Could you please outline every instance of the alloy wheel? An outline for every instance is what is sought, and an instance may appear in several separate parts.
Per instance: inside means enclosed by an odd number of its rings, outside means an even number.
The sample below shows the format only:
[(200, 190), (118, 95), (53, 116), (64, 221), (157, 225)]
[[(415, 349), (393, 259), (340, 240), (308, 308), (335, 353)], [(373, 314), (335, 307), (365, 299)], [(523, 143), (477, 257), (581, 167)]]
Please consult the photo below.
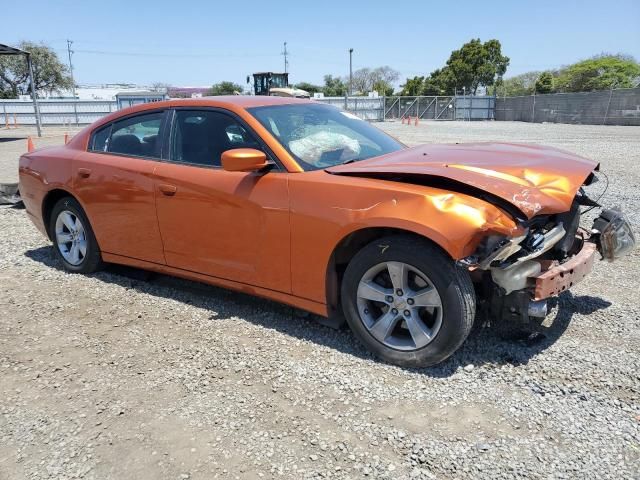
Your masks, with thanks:
[(442, 324), (443, 311), (441, 298), (434, 285), (422, 271), (406, 263), (389, 261), (378, 264), (369, 269), (362, 277), (358, 285), (357, 296), (357, 305), (360, 318), (370, 334), (380, 342), (391, 348), (407, 351), (420, 349), (430, 343), (436, 336)]
[(62, 210), (59, 214), (56, 220), (55, 229), (56, 241), (57, 247), (65, 261), (74, 266), (80, 265), (86, 257), (87, 249), (87, 241), (84, 227), (78, 215), (68, 210)]

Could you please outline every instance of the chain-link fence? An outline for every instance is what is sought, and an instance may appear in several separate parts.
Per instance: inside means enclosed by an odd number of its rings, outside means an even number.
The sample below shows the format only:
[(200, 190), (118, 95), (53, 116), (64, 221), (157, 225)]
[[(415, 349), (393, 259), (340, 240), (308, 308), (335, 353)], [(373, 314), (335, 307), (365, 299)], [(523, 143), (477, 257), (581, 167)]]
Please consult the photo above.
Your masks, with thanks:
[(500, 97), (496, 99), (495, 119), (505, 121), (544, 122), (559, 123), (608, 125), (640, 125), (640, 88), (633, 89), (617, 89), (606, 91), (550, 94), (514, 97)]
[(319, 102), (329, 104), (356, 115), (364, 120), (373, 121), (384, 121), (384, 97), (324, 97), (313, 99)]
[(386, 98), (384, 119), (396, 119), (410, 117), (414, 118), (438, 120), (454, 120), (454, 114), (455, 98), (451, 96), (391, 96)]

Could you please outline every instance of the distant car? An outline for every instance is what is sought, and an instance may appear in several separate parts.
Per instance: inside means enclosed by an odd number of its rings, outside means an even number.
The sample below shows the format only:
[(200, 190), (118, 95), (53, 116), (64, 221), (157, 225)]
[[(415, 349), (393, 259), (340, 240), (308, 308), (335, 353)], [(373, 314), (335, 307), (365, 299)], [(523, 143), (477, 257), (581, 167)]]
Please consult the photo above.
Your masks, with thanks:
[(595, 180), (598, 163), (556, 149), (514, 144), (427, 145), (409, 148), (356, 116), (313, 101), (278, 97), (234, 96), (157, 102), (118, 111), (82, 130), (67, 145), (30, 152), (20, 158), (20, 190), (30, 219), (51, 240), (64, 267), (71, 272), (92, 273), (109, 261), (195, 280), (265, 297), (341, 321), (344, 317), (357, 337), (383, 360), (406, 366), (428, 366), (444, 360), (460, 346), (470, 331), (477, 308), (513, 323), (546, 316), (546, 299), (576, 285), (591, 269), (596, 250), (609, 261), (631, 250), (636, 239), (620, 210), (604, 210), (591, 230), (580, 229), (580, 208), (597, 206), (581, 188)]

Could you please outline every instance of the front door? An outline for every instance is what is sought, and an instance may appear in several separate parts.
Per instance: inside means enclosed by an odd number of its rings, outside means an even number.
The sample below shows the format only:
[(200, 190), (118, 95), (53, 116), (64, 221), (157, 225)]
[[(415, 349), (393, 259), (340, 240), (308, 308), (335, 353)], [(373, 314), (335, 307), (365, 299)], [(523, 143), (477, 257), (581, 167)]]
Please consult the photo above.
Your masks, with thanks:
[(232, 148), (250, 147), (261, 148), (255, 139), (239, 121), (229, 114), (219, 110), (178, 110), (174, 114), (168, 161), (158, 165), (155, 172), (157, 212), (167, 264), (182, 269), (284, 292), (290, 292), (290, 256), (288, 189), (287, 173), (278, 170), (265, 173), (227, 172), (221, 168), (221, 153)]

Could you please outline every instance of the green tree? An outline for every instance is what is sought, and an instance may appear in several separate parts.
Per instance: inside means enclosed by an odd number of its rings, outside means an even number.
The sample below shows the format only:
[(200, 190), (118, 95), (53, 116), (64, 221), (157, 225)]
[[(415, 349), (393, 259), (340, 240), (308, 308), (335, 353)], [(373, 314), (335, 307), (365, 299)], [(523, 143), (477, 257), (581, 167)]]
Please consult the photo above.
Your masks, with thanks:
[(468, 94), (477, 94), (479, 87), (489, 87), (500, 83), (510, 61), (509, 57), (502, 55), (500, 41), (493, 39), (483, 43), (478, 39), (472, 39), (459, 49), (452, 52), (444, 67), (435, 70), (427, 77), (416, 77), (407, 80), (403, 86), (403, 94), (442, 95), (450, 95), (464, 88)]
[(554, 79), (552, 73), (548, 71), (544, 71), (546, 72), (541, 73), (535, 82), (535, 92), (539, 94), (544, 94), (553, 92), (553, 87)]
[(400, 95), (407, 96), (414, 96), (421, 95), (423, 90), (425, 77), (423, 76), (415, 76), (412, 78), (407, 78), (404, 84), (400, 86), (401, 90)]
[(510, 58), (502, 55), (500, 42), (496, 38), (483, 43), (478, 39), (472, 39), (458, 50), (454, 50), (441, 73), (443, 84), (448, 94), (452, 90), (465, 88), (468, 93), (475, 94), (480, 86), (490, 87), (505, 74)]
[(537, 71), (531, 71), (533, 72), (528, 72), (512, 77), (503, 80), (497, 87), (496, 95), (500, 96), (520, 96), (531, 95), (533, 92), (535, 84), (541, 73)]
[(452, 71), (447, 67), (434, 70), (429, 76), (425, 78), (421, 95), (447, 95), (455, 93), (457, 83), (455, 78), (453, 76)]
[(556, 90), (562, 92), (579, 92), (610, 89), (611, 88), (630, 88), (638, 85), (640, 77), (640, 65), (631, 57), (619, 54), (617, 55), (603, 54), (573, 64), (560, 70), (555, 82)]
[(321, 92), (323, 87), (318, 85), (313, 84), (308, 82), (302, 82), (295, 84), (295, 88), (300, 89), (306, 91), (312, 95), (317, 92)]
[(380, 79), (374, 82), (372, 86), (372, 91), (376, 91), (380, 95), (389, 96), (393, 95), (394, 91), (394, 87), (388, 82), (384, 80)]
[(343, 80), (338, 77), (334, 77), (331, 75), (324, 75), (324, 85), (321, 91), (327, 96), (343, 96), (347, 94), (348, 89), (347, 85)]
[[(70, 89), (73, 84), (67, 68), (59, 59), (55, 52), (48, 46), (31, 42), (21, 42), (17, 47), (31, 53), (34, 75), (34, 81), (36, 92), (52, 92), (58, 90)], [(12, 55), (10, 56), (0, 56), (0, 97), (15, 98), (22, 94), (29, 94), (31, 87), (29, 77), (29, 71), (25, 57), (21, 55)]]
[(244, 88), (240, 85), (229, 81), (223, 81), (213, 85), (212, 86), (207, 93), (208, 96), (228, 95), (232, 95), (238, 93), (242, 93)]

